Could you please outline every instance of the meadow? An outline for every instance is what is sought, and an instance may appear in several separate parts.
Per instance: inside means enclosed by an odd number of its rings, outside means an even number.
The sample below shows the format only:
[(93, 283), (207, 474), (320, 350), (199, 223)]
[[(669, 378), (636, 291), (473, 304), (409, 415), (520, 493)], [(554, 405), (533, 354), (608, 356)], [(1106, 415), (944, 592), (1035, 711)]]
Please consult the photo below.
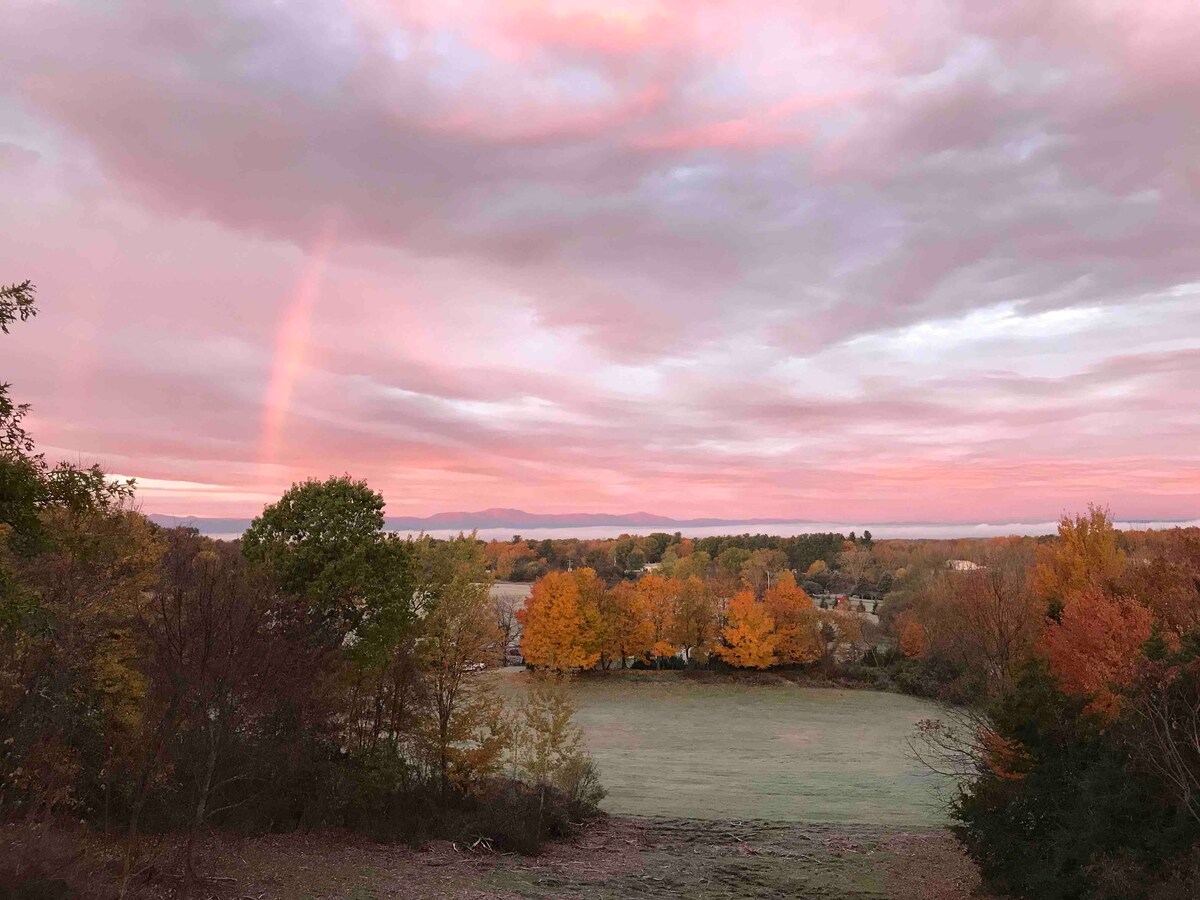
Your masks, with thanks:
[[(945, 824), (944, 803), (952, 784), (924, 769), (912, 756), (907, 745), (918, 720), (940, 716), (937, 705), (909, 696), (869, 691), (777, 685), (699, 682), (648, 671), (578, 679), (570, 686), (587, 745), (598, 764), (608, 796), (602, 806), (612, 814), (697, 819), (758, 819), (775, 821), (924, 826)], [(518, 691), (526, 674), (517, 671), (507, 677), (506, 692)]]

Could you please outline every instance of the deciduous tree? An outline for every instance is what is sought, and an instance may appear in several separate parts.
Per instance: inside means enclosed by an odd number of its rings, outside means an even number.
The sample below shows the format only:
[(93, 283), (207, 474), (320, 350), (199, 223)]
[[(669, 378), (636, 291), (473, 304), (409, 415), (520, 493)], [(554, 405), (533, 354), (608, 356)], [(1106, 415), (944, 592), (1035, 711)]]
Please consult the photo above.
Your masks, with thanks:
[(481, 677), (479, 670), (493, 660), (500, 635), (493, 617), (490, 596), (491, 581), (486, 571), (486, 559), (474, 537), (461, 536), (453, 541), (423, 541), (419, 571), (438, 572), (438, 577), (423, 581), (418, 592), (423, 605), (418, 652), (426, 685), (427, 711), (423, 721), (422, 736), (437, 770), (443, 798), (453, 782), (462, 786), (470, 779), (493, 773), (500, 766), (509, 736), (502, 705), (491, 681)]
[(1107, 718), (1115, 717), (1120, 705), (1118, 689), (1131, 683), (1144, 659), (1142, 647), (1152, 633), (1152, 618), (1149, 610), (1130, 599), (1110, 597), (1098, 588), (1067, 594), (1059, 621), (1048, 623), (1040, 643), (1057, 682), (1064, 692), (1089, 700), (1089, 710)]
[(1118, 545), (1116, 535), (1107, 509), (1091, 505), (1086, 515), (1064, 516), (1059, 523), (1058, 540), (1044, 545), (1039, 550), (1034, 580), (1035, 588), (1043, 599), (1056, 606), (1065, 602), (1069, 595), (1100, 591), (1109, 592), (1124, 570), (1126, 557)]
[(656, 574), (649, 574), (636, 581), (635, 589), (640, 599), (649, 627), (650, 651), (655, 658), (657, 667), (661, 667), (661, 660), (675, 655), (679, 648), (672, 638), (675, 630), (674, 617), (677, 598), (680, 590), (680, 583), (675, 579), (665, 578)]
[(522, 654), (529, 665), (561, 672), (579, 668), (591, 668), (599, 659), (600, 653), (594, 649), (597, 642), (581, 606), (579, 583), (574, 573), (550, 572), (535, 583), (530, 597), (520, 615), (523, 630), (521, 644)]
[(900, 632), (899, 646), (902, 653), (910, 659), (923, 659), (929, 654), (930, 644), (924, 625), (909, 613), (903, 617)]
[(768, 668), (776, 662), (776, 638), (773, 620), (765, 605), (754, 597), (753, 592), (747, 590), (738, 593), (730, 600), (727, 612), (727, 624), (722, 633), (723, 644), (715, 650), (719, 656), (731, 665), (744, 668)]
[(710, 586), (698, 577), (693, 575), (683, 579), (677, 579), (679, 586), (676, 594), (675, 607), (672, 619), (671, 643), (683, 650), (685, 660), (690, 664), (698, 658), (703, 659), (709, 652), (717, 636), (718, 627), (716, 598)]
[(785, 571), (779, 575), (777, 582), (764, 594), (763, 602), (774, 623), (776, 639), (776, 653), (778, 661), (785, 664), (804, 664), (816, 660), (820, 654), (820, 647), (817, 631), (818, 626), (817, 613), (811, 598), (796, 584), (793, 574)]

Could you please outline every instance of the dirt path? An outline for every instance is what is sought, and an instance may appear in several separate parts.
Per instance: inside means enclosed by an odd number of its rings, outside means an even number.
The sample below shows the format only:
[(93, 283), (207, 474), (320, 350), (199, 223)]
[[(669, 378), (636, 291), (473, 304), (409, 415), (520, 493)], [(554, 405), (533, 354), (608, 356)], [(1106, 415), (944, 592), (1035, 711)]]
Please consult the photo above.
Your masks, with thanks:
[(575, 841), (553, 847), (537, 859), (473, 852), (441, 842), (422, 850), (370, 843), (357, 838), (281, 836), (212, 847), (214, 868), (233, 880), (223, 884), (218, 896), (272, 900), (383, 900), (387, 898), (465, 900), (488, 898), (573, 898), (603, 900), (670, 897), (739, 900), (775, 898), (894, 898), (898, 900), (957, 900), (969, 897), (979, 878), (947, 832), (935, 829), (891, 829), (872, 826), (810, 825), (787, 823), (613, 819), (588, 827)]

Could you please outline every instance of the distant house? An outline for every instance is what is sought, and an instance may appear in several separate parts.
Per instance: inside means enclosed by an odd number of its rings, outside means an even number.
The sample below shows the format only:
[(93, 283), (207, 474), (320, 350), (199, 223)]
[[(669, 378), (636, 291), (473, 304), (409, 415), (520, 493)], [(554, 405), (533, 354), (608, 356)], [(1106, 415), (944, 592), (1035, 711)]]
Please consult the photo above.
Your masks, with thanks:
[(985, 568), (972, 561), (960, 559), (947, 560), (946, 568), (956, 571), (973, 571)]

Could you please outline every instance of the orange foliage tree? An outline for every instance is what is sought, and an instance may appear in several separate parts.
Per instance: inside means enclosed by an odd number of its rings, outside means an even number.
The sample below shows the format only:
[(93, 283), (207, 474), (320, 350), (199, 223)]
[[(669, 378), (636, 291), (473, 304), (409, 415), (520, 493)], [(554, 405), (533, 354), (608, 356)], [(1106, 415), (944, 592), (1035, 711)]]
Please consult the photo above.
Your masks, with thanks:
[(815, 660), (820, 656), (817, 616), (813, 602), (806, 592), (797, 585), (791, 572), (785, 571), (779, 575), (774, 585), (765, 593), (763, 602), (774, 623), (777, 661), (786, 664), (804, 664)]
[(724, 644), (716, 649), (716, 653), (730, 665), (746, 668), (767, 668), (775, 663), (777, 638), (774, 629), (775, 624), (764, 603), (757, 601), (752, 591), (741, 591), (730, 599), (727, 614), (727, 624), (723, 631)]
[(907, 657), (913, 659), (921, 659), (928, 655), (930, 648), (930, 642), (924, 626), (914, 617), (909, 615), (904, 617), (905, 621), (900, 630), (899, 646), (902, 653)]
[(577, 572), (550, 572), (536, 582), (525, 607), (518, 616), (522, 626), (521, 651), (528, 664), (557, 671), (564, 671), (576, 668), (592, 668), (601, 656), (596, 649), (595, 619), (584, 606), (580, 586), (589, 576), (594, 579), (595, 573), (588, 568)]
[(631, 582), (622, 581), (601, 596), (596, 628), (597, 640), (597, 650), (601, 667), (606, 669), (619, 660), (623, 669), (627, 659), (650, 656), (653, 639), (643, 600)]
[(502, 581), (511, 579), (517, 566), (522, 563), (526, 563), (537, 558), (537, 554), (523, 541), (515, 543), (507, 542), (491, 541), (483, 547), (495, 579)]
[(1152, 633), (1152, 616), (1147, 608), (1127, 598), (1112, 598), (1097, 590), (1070, 594), (1066, 598), (1059, 621), (1047, 624), (1041, 640), (1041, 647), (1060, 686), (1066, 692), (1090, 699), (1088, 709), (1106, 718), (1112, 718), (1119, 709), (1119, 698), (1115, 690), (1132, 682), (1144, 660), (1141, 647)]
[(673, 656), (679, 648), (671, 639), (674, 629), (674, 616), (676, 599), (680, 590), (680, 584), (677, 580), (663, 577), (655, 574), (649, 574), (636, 581), (635, 589), (643, 605), (650, 632), (651, 643), (650, 652), (661, 662), (662, 658)]

